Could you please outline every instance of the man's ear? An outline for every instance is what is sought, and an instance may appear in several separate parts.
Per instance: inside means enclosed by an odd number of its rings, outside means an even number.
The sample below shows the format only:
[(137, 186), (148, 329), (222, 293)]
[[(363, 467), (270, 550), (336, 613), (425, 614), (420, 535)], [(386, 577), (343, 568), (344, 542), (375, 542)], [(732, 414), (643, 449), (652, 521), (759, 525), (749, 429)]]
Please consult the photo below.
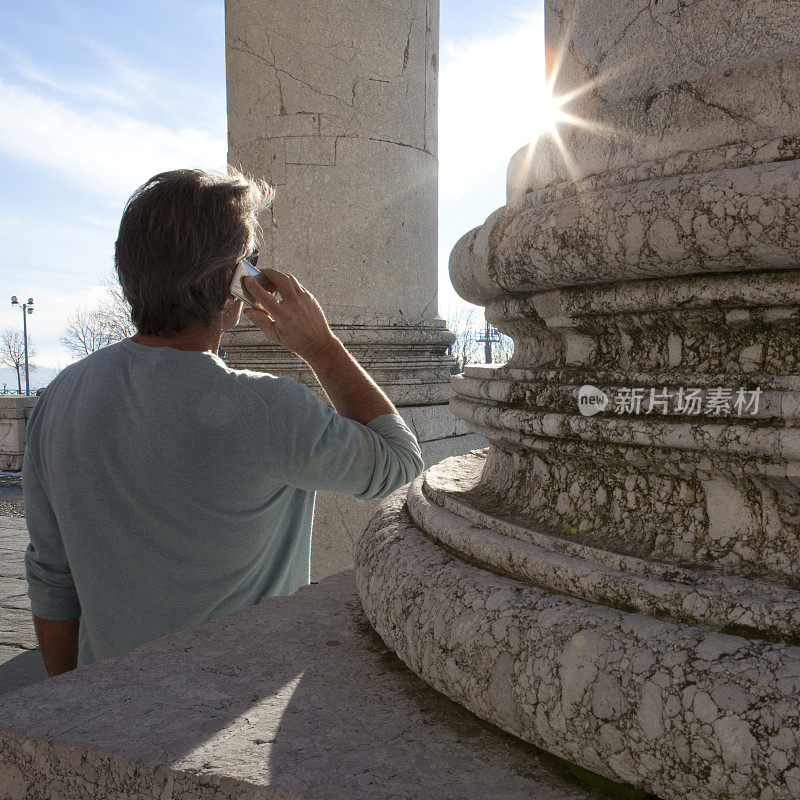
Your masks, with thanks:
[(224, 279), (225, 283), (226, 295), (226, 302), (231, 301), (235, 296), (231, 295), (229, 290), (231, 282), (237, 266), (233, 266), (228, 269), (225, 273), (225, 277)]

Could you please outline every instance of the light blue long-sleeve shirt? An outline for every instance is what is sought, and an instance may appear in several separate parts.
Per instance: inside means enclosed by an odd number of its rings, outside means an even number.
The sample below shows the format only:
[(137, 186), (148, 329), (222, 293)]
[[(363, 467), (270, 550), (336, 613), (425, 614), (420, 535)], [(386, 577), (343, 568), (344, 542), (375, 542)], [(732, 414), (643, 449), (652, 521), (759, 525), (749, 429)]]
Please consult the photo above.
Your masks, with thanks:
[(302, 384), (268, 374), (229, 369), (214, 353), (147, 347), (127, 339), (96, 352), (61, 372), (39, 399), (29, 419), (23, 471), (24, 500), (30, 540), (25, 559), (32, 613), (47, 620), (80, 618), (79, 665), (120, 655), (144, 642), (254, 604), (266, 596), (290, 594), (310, 581), (310, 551), (315, 489), (349, 493), (361, 500), (383, 497), (416, 477), (423, 468), (418, 442), (399, 416), (388, 413), (365, 425), (340, 416)]

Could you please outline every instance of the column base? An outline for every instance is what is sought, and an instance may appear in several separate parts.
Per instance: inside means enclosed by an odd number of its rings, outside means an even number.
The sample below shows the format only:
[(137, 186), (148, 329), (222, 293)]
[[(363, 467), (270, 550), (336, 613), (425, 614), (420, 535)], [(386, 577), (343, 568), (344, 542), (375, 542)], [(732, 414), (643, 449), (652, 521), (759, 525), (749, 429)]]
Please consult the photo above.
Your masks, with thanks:
[[(370, 319), (344, 322), (330, 321), (330, 327), (360, 364), (371, 376), (396, 406), (427, 406), (447, 403), (452, 394), (450, 386), (451, 369), (455, 364), (454, 357), (446, 355), (447, 348), (455, 341), (454, 335), (447, 330), (445, 321), (439, 318), (426, 319), (416, 324), (407, 324), (373, 315)], [(226, 352), (226, 364), (235, 369), (248, 369), (291, 378), (306, 385), (321, 397), (322, 392), (310, 367), (293, 353), (278, 345), (271, 344), (252, 323), (243, 320), (237, 327), (223, 335), (222, 346)]]
[[(789, 630), (800, 605), (797, 593), (711, 574), (674, 569), (589, 547), (548, 532), (514, 524), (499, 505), (487, 512), (479, 484), (485, 452), (445, 461), (412, 484), (405, 504), (387, 501), (372, 520), (356, 548), (357, 585), (366, 614), (387, 645), (434, 688), (512, 734), (584, 768), (653, 793), (664, 800), (789, 800), (800, 795), (800, 649)], [(730, 616), (746, 619), (752, 610), (774, 625), (773, 636), (758, 636), (752, 626), (737, 636), (717, 628)]]

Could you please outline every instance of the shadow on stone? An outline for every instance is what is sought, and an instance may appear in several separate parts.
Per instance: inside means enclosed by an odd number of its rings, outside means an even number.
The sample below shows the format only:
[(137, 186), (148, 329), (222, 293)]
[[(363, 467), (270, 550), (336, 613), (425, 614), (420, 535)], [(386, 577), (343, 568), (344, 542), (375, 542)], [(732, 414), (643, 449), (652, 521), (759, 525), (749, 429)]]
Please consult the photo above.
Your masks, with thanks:
[[(92, 665), (0, 698), (0, 758), (20, 769), (31, 795), (59, 776), (88, 791), (102, 781), (109, 794), (124, 789), (128, 796), (159, 796), (170, 780), (176, 795), (207, 797), (221, 787), (230, 797), (281, 796), (335, 800), (507, 800), (535, 797), (539, 800), (602, 800), (608, 793), (570, 775), (562, 764), (478, 718), (434, 690), (405, 667), (369, 625), (358, 599), (352, 571), (336, 574), (289, 597), (268, 598), (260, 605), (144, 645), (126, 656)], [(25, 750), (30, 739), (39, 740), (55, 760)], [(88, 763), (94, 771), (90, 781), (84, 771)]]
[[(333, 692), (326, 672), (309, 668), (298, 680), (276, 730), (270, 753), (270, 785), (289, 787), (303, 796), (312, 796), (319, 779), (309, 776), (308, 763), (325, 776), (333, 797), (361, 796), (388, 791), (390, 797), (441, 798), (494, 798), (501, 800), (526, 796), (534, 786), (546, 800), (618, 798), (622, 800), (659, 800), (643, 790), (609, 780), (554, 756), (492, 725), (431, 687), (409, 669), (384, 643), (365, 617), (357, 601), (347, 604), (347, 621), (339, 630), (350, 632), (324, 643), (333, 658), (341, 656), (349, 666), (348, 678), (339, 682), (340, 691)], [(342, 762), (361, 762), (364, 769), (342, 768)], [(431, 774), (445, 779), (440, 785), (430, 779)], [(321, 640), (312, 647), (320, 652)]]
[(46, 678), (46, 673), (39, 648), (30, 650), (21, 650), (20, 654), (0, 665), (0, 695), (7, 693), (38, 682)]

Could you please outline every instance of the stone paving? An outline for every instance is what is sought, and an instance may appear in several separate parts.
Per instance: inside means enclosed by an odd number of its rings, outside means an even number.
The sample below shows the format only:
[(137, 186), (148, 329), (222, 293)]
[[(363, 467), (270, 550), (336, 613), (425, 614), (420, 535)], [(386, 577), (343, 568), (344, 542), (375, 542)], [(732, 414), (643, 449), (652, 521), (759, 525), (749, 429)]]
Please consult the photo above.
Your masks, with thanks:
[(24, 518), (0, 516), (0, 695), (45, 678), (44, 669), (38, 649), (28, 601), (23, 559), (28, 540), (28, 536)]
[(0, 470), (0, 520), (5, 516), (20, 518), (24, 516), (24, 509), (21, 479), (21, 473), (17, 472), (9, 472)]

